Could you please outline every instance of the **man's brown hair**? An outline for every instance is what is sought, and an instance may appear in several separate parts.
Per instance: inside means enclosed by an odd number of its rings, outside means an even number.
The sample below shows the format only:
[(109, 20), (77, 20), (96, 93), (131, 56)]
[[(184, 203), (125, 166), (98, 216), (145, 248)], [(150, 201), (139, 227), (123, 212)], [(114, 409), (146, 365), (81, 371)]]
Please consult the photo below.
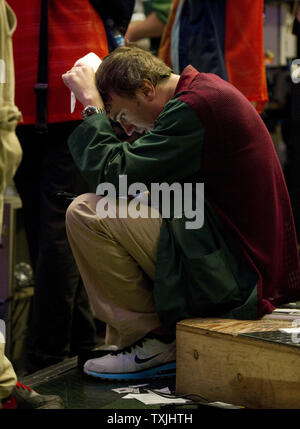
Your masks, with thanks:
[(147, 79), (155, 86), (164, 79), (170, 77), (172, 70), (162, 61), (149, 52), (134, 46), (127, 46), (118, 48), (104, 58), (96, 73), (96, 81), (97, 87), (105, 104), (109, 98), (109, 93), (113, 92), (117, 95), (130, 98), (134, 98), (137, 90), (143, 86), (143, 80)]

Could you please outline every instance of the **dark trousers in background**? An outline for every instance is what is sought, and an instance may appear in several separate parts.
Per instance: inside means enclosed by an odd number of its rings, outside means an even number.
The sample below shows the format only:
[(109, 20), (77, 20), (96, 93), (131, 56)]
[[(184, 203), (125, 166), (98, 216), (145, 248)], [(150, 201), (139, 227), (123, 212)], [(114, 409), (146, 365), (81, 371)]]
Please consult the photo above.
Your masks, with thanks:
[(295, 222), (298, 244), (300, 244), (300, 83), (292, 85), (291, 115), (291, 143), (289, 151), (289, 156), (287, 178), (287, 183), (291, 199), (292, 206)]
[(17, 128), (17, 134), (20, 140), (23, 151), (23, 159), (15, 177), (16, 186), (22, 200), (24, 224), (35, 278), (35, 293), (33, 299), (31, 316), (29, 324), (29, 350), (28, 355), (29, 367), (32, 371), (61, 361), (66, 357), (76, 354), (80, 351), (92, 348), (95, 344), (96, 330), (88, 299), (67, 239), (65, 227), (65, 214), (68, 203), (64, 198), (57, 197), (57, 192), (62, 191), (78, 194), (88, 191), (88, 187), (74, 163), (67, 146), (67, 139), (79, 122), (68, 122), (64, 123), (49, 124), (49, 132), (42, 134), (37, 134), (33, 125), (22, 125)]

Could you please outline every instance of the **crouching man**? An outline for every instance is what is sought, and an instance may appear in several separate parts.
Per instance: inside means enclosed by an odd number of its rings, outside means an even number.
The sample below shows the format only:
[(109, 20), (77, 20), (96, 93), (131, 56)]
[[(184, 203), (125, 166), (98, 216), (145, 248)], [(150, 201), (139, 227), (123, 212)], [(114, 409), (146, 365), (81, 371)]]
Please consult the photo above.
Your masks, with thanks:
[[(131, 379), (162, 376), (175, 370), (175, 327), (177, 321), (191, 317), (215, 317), (245, 319), (255, 319), (273, 311), (280, 304), (300, 299), (300, 278), (296, 236), (290, 203), (282, 171), (269, 134), (260, 117), (252, 106), (238, 90), (215, 75), (199, 73), (191, 66), (186, 67), (180, 76), (175, 74), (161, 61), (147, 52), (135, 47), (121, 47), (105, 57), (96, 73), (86, 65), (80, 64), (63, 75), (64, 82), (73, 91), (84, 107), (83, 115), (85, 119), (69, 138), (69, 147), (76, 163), (90, 185), (92, 193), (79, 196), (69, 207), (67, 214), (67, 232), (72, 249), (96, 316), (107, 323), (106, 343), (116, 345), (120, 350), (99, 358), (86, 361), (84, 372), (105, 379)], [(141, 217), (132, 216), (129, 209), (124, 217), (124, 201), (129, 206), (133, 201), (123, 200), (138, 183), (150, 191), (154, 184), (175, 185), (183, 190), (181, 197), (185, 202), (185, 185), (193, 184), (191, 210), (185, 210), (185, 204), (174, 207), (165, 216), (163, 200), (150, 210), (147, 204), (140, 204)], [(191, 214), (197, 205), (197, 185), (204, 183), (204, 222), (191, 222)], [(142, 135), (132, 143), (118, 140), (108, 118), (119, 122), (129, 137), (135, 131)], [(105, 186), (116, 191), (117, 205), (102, 193)], [(126, 178), (128, 189), (122, 189), (120, 178)]]

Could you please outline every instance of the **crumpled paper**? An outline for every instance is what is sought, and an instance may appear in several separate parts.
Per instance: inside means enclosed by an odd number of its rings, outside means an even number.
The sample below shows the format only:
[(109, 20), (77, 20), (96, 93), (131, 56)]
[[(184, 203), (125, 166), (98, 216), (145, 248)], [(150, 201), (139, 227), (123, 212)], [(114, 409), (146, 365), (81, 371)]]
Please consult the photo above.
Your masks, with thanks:
[[(96, 73), (97, 70), (102, 61), (101, 60), (95, 53), (91, 52), (79, 59), (74, 63), (74, 67), (75, 66), (80, 62), (82, 62), (92, 67), (95, 73)], [(75, 109), (76, 103), (76, 99), (75, 95), (71, 90), (71, 113), (73, 113)]]

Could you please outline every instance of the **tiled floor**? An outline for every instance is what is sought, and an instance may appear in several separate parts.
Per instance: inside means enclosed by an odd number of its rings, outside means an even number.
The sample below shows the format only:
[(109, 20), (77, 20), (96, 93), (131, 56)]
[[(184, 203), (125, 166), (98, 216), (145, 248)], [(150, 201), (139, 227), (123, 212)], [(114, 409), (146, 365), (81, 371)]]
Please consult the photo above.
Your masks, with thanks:
[[(175, 377), (158, 380), (127, 382), (111, 382), (101, 381), (95, 378), (85, 375), (82, 371), (77, 368), (77, 359), (76, 357), (30, 375), (20, 380), (23, 383), (33, 388), (42, 394), (57, 394), (63, 399), (66, 409), (127, 409), (136, 408), (141, 409), (150, 407), (134, 399), (122, 399), (123, 395), (111, 390), (115, 388), (125, 387), (131, 385), (147, 384), (146, 388), (153, 389), (160, 389), (168, 386), (172, 393), (175, 389)], [(160, 405), (151, 405), (151, 409), (160, 408)]]

